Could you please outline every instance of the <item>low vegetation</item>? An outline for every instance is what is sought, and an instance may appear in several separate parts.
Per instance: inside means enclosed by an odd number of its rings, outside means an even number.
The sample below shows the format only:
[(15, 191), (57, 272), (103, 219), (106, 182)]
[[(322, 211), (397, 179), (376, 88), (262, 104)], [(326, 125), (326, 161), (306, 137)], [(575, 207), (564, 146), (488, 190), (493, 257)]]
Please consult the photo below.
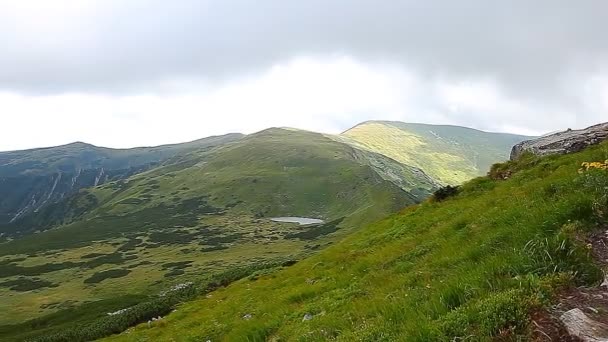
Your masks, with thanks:
[(444, 200), (450, 197), (452, 197), (458, 194), (459, 187), (455, 186), (448, 185), (443, 187), (442, 187), (434, 192), (432, 198), (430, 198), (434, 201), (439, 202)]
[(530, 314), (551, 302), (553, 294), (563, 286), (571, 284), (598, 284), (603, 275), (591, 258), (589, 247), (581, 243), (580, 237), (606, 227), (608, 200), (608, 175), (604, 169), (594, 168), (578, 173), (581, 163), (603, 161), (608, 158), (608, 144), (604, 143), (577, 154), (539, 158), (529, 156), (518, 161), (496, 166), (493, 170), (509, 171), (508, 177), (491, 175), (468, 182), (449, 201), (427, 202), (411, 207), (363, 229), (315, 255), (286, 269), (245, 279), (179, 306), (176, 312), (165, 317), (162, 325), (141, 325), (107, 339), (113, 341), (168, 340), (177, 337), (185, 341), (325, 341), (382, 341), (527, 340), (531, 334)]
[[(52, 207), (48, 226), (35, 235), (29, 230), (0, 246), (0, 326), (10, 326), (55, 314), (65, 309), (74, 309), (92, 302), (111, 300), (117, 293), (135, 296), (148, 295), (177, 284), (195, 281), (230, 269), (248, 267), (281, 259), (300, 259), (319, 251), (364, 225), (423, 199), (435, 189), (435, 184), (424, 177), (408, 179), (411, 174), (394, 172), (391, 178), (376, 171), (388, 164), (391, 171), (411, 170), (388, 158), (360, 151), (316, 133), (282, 129), (270, 129), (213, 150), (200, 150), (180, 155), (163, 166), (84, 190), (64, 203)], [(275, 216), (301, 216), (324, 219), (325, 224), (304, 226), (270, 221)], [(405, 186), (416, 191), (407, 193)]]
[[(197, 284), (190, 282), (177, 285), (157, 295), (144, 298), (133, 296), (123, 298), (119, 297), (116, 301), (106, 300), (64, 310), (48, 316), (16, 325), (0, 327), (0, 333), (4, 333), (5, 340), (20, 340), (25, 339), (36, 342), (51, 342), (68, 341), (72, 342), (93, 340), (126, 330), (130, 326), (162, 317), (175, 309), (176, 305), (183, 302), (227, 285), (239, 279), (254, 275), (258, 272), (279, 267), (286, 261), (272, 263), (264, 263), (259, 265), (242, 268), (231, 269), (200, 280)], [(99, 307), (110, 311), (100, 313)]]
[(471, 179), (485, 174), (492, 164), (508, 159), (510, 150), (513, 145), (529, 138), (524, 136), (508, 134), (483, 132), (463, 127), (383, 121), (369, 121), (356, 126), (340, 135), (355, 144), (386, 155), (406, 165), (420, 168), (435, 180), (447, 185), (459, 185)]

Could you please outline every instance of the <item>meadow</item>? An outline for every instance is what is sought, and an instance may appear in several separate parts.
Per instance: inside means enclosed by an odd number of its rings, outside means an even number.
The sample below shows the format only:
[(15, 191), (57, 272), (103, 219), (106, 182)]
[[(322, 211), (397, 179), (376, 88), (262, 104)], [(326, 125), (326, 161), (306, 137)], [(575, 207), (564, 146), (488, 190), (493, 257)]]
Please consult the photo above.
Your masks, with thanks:
[(362, 229), (317, 254), (290, 267), (257, 277), (245, 279), (178, 306), (158, 324), (137, 326), (106, 340), (111, 341), (451, 341), (527, 340), (534, 336), (530, 316), (549, 305), (560, 290), (566, 286), (599, 284), (604, 274), (592, 258), (584, 237), (608, 226), (608, 174), (599, 168), (578, 173), (583, 162), (602, 162), (608, 158), (608, 142), (576, 154), (539, 158), (529, 155), (517, 161), (493, 166), (489, 176), (475, 179), (465, 184), (453, 195), (442, 200), (431, 200), (411, 207)]

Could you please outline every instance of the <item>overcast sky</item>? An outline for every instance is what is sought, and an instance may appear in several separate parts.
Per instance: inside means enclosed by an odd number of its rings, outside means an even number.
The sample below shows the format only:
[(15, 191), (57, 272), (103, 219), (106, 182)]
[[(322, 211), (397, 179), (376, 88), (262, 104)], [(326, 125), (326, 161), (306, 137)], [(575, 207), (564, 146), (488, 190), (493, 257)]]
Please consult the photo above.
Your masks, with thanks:
[(374, 119), (461, 125), (485, 130), (530, 134), (539, 134), (562, 129), (584, 127), (608, 120), (608, 0), (504, 0), (415, 1), (401, 0), (55, 0), (0, 0), (0, 151), (84, 141), (109, 147), (128, 147), (179, 142), (230, 132), (250, 133), (272, 126), (287, 126), (336, 134), (362, 121)]

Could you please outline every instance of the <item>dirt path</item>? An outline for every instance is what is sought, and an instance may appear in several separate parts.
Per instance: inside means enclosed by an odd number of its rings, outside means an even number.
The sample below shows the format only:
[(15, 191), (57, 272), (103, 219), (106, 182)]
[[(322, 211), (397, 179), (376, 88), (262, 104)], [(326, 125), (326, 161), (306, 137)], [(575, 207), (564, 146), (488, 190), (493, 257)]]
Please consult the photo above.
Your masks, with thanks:
[[(532, 318), (534, 332), (533, 336), (535, 341), (598, 341), (608, 341), (608, 294), (608, 278), (599, 287), (573, 287), (566, 289), (559, 294), (555, 305), (545, 311), (536, 313)], [(608, 226), (589, 236), (585, 241), (592, 251), (594, 259), (599, 263), (606, 274), (608, 274)], [(585, 315), (591, 325), (582, 324), (580, 337), (572, 337), (563, 321), (572, 316), (585, 319)], [(577, 328), (568, 323), (571, 330)], [(572, 310), (579, 308), (580, 312)]]

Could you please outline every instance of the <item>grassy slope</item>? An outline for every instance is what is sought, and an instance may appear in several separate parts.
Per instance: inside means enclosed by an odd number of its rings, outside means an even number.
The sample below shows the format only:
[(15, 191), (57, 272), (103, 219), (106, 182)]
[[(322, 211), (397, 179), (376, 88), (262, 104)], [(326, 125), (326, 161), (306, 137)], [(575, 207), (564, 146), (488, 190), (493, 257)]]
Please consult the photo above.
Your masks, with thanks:
[(18, 151), (0, 152), (0, 177), (13, 177), (19, 175), (42, 175), (60, 172), (72, 172), (80, 169), (103, 168), (108, 170), (125, 169), (151, 163), (160, 162), (179, 154), (210, 146), (217, 146), (242, 139), (243, 135), (239, 134), (229, 134), (225, 135), (209, 137), (185, 143), (148, 147), (144, 147), (125, 149), (115, 149), (100, 147), (80, 142), (59, 146)]
[[(507, 340), (527, 335), (528, 312), (549, 299), (554, 287), (563, 282), (591, 283), (601, 278), (601, 272), (590, 263), (587, 250), (571, 237), (607, 224), (606, 216), (608, 176), (604, 170), (578, 174), (579, 165), (585, 161), (602, 161), (608, 159), (608, 144), (604, 143), (577, 154), (540, 159), (530, 158), (504, 167), (521, 170), (505, 181), (478, 178), (464, 185), (460, 194), (441, 203), (424, 203), (375, 223), (316, 255), (285, 270), (253, 280), (243, 280), (211, 295), (183, 305), (164, 319), (163, 323), (149, 327), (142, 325), (109, 339), (113, 341), (265, 341), (316, 341), (332, 339), (343, 341), (436, 341), (468, 336), (473, 340), (490, 340), (492, 336), (500, 335)], [(312, 320), (302, 321), (306, 314), (312, 314)], [(253, 315), (249, 321), (242, 318), (247, 314)]]
[(460, 184), (468, 180), (486, 173), (492, 164), (509, 159), (509, 151), (512, 146), (529, 137), (497, 133), (489, 133), (461, 127), (403, 123), (399, 122), (370, 121), (356, 126), (339, 136), (352, 143), (386, 155), (402, 163), (423, 169), (430, 176), (442, 182), (449, 184)]
[[(127, 149), (110, 149), (82, 143), (75, 143), (61, 146), (20, 151), (0, 152), (0, 239), (29, 234), (38, 229), (48, 228), (50, 223), (55, 224), (65, 216), (71, 216), (56, 204), (82, 189), (119, 179), (124, 179), (176, 158), (181, 155), (195, 150), (209, 149), (236, 141), (243, 137), (239, 134), (229, 134), (221, 136), (209, 137), (191, 142), (179, 144)], [(44, 213), (40, 215), (27, 215), (34, 212)], [(32, 221), (31, 216), (37, 216)], [(38, 220), (41, 215), (44, 219)]]
[[(46, 251), (47, 249), (81, 246), (93, 239), (109, 237), (118, 232), (125, 233), (131, 229), (139, 230), (147, 227), (126, 225), (119, 227), (115, 224), (96, 230), (83, 228), (93, 221), (116, 220), (120, 222), (132, 215), (205, 197), (209, 205), (239, 215), (319, 217), (329, 221), (362, 212), (357, 216), (349, 217), (346, 221), (358, 222), (376, 219), (424, 197), (415, 198), (381, 177), (370, 167), (354, 160), (353, 149), (346, 145), (337, 143), (316, 133), (278, 129), (271, 129), (246, 138), (239, 143), (224, 148), (210, 155), (205, 151), (202, 155), (191, 154), (181, 164), (171, 165), (133, 176), (125, 182), (114, 182), (85, 192), (96, 197), (98, 207), (73, 224), (4, 245), (0, 255)], [(424, 185), (429, 191), (433, 191), (431, 180)], [(80, 200), (85, 201), (87, 196), (83, 193)], [(171, 214), (182, 214), (177, 210)]]
[[(345, 235), (349, 229), (385, 216), (415, 201), (412, 196), (391, 182), (384, 179), (369, 166), (370, 160), (385, 160), (380, 156), (368, 153), (363, 157), (348, 145), (340, 144), (319, 134), (307, 132), (273, 129), (245, 138), (239, 142), (212, 152), (200, 151), (175, 159), (175, 163), (134, 176), (125, 181), (112, 182), (83, 192), (73, 201), (75, 206), (94, 204), (84, 216), (67, 225), (0, 245), (0, 282), (15, 281), (28, 285), (32, 280), (52, 283), (32, 291), (14, 291), (0, 284), (0, 323), (15, 323), (88, 301), (108, 299), (117, 293), (128, 294), (155, 293), (167, 286), (238, 266), (243, 266), (283, 258), (299, 258)], [(331, 226), (299, 228), (295, 225), (270, 222), (268, 216), (293, 216), (320, 217), (328, 221), (344, 218), (337, 230)], [(86, 283), (85, 279), (97, 279), (106, 271), (121, 269), (122, 277), (105, 279), (98, 283)], [(419, 186), (430, 191), (433, 185), (423, 179)], [(166, 266), (184, 262), (186, 266)]]

